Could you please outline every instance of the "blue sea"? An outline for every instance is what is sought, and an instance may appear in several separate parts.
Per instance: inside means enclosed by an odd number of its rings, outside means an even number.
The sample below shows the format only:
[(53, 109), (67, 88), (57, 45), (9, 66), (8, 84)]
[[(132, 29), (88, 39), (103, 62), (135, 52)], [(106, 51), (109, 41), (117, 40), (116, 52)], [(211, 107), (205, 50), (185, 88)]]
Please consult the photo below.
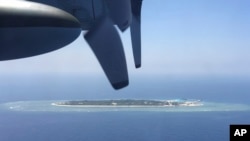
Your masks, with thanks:
[(246, 110), (220, 111), (200, 111), (178, 112), (148, 111), (93, 111), (83, 112), (67, 111), (63, 112), (55, 111), (14, 111), (7, 109), (1, 108), (1, 105), (9, 102), (24, 101), (55, 100), (95, 99), (116, 99), (125, 98), (148, 99), (167, 99), (182, 98), (199, 99), (212, 102), (234, 104), (242, 104), (249, 105), (250, 93), (250, 79), (239, 77), (187, 77), (185, 78), (168, 76), (160, 77), (138, 77), (130, 79), (130, 86), (122, 90), (118, 91), (113, 90), (103, 75), (90, 78), (90, 76), (73, 76), (53, 75), (54, 76), (45, 75), (41, 76), (23, 75), (21, 76), (1, 76), (0, 91), (0, 141), (99, 141), (212, 141), (229, 141), (229, 124), (250, 124), (250, 111)]

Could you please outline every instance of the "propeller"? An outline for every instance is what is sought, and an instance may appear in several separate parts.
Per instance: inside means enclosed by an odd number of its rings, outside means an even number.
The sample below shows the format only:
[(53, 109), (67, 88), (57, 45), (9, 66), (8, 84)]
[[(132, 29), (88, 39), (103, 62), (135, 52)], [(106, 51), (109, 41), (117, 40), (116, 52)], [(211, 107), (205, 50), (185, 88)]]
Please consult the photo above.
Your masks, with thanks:
[[(54, 7), (39, 3), (20, 0), (13, 0), (0, 3), (0, 60), (6, 60), (15, 59), (33, 56), (49, 52), (60, 48), (74, 41), (79, 35), (81, 31), (81, 23), (74, 16), (64, 11)], [(96, 18), (95, 12), (98, 12), (98, 8), (95, 8), (92, 0), (92, 11), (94, 15), (94, 21), (87, 33), (84, 36), (85, 40), (87, 41), (98, 60), (112, 86), (116, 89), (122, 88), (128, 85), (129, 82), (126, 61), (122, 43), (118, 32), (113, 24), (116, 24), (121, 31), (125, 31), (130, 26), (134, 58), (136, 68), (141, 67), (141, 8), (142, 0), (104, 0), (104, 9), (108, 9), (101, 16)]]
[(137, 68), (141, 67), (141, 12), (142, 0), (131, 0), (132, 14), (132, 22), (130, 26), (131, 38), (133, 51), (135, 66)]
[(141, 1), (129, 0), (104, 0), (107, 7), (107, 16), (102, 17), (100, 20), (96, 21), (96, 25), (93, 26), (84, 36), (89, 45), (96, 56), (104, 71), (110, 82), (115, 89), (119, 89), (128, 85), (129, 81), (128, 80), (128, 75), (126, 63), (125, 56), (122, 43), (119, 35), (116, 29), (113, 25), (116, 24), (121, 31), (125, 31), (130, 25), (131, 29), (131, 33), (133, 49), (136, 69), (141, 66), (141, 40), (140, 21)]
[(121, 31), (125, 31), (130, 25), (132, 20), (131, 5), (131, 1), (129, 0), (105, 0), (108, 8), (108, 13), (111, 18), (115, 24), (117, 24), (119, 28)]
[(80, 24), (77, 19), (68, 13), (64, 11), (54, 7), (43, 4), (33, 2), (16, 0), (12, 0), (10, 1), (5, 1), (0, 3), (0, 60), (6, 60), (15, 59), (33, 56), (49, 52), (60, 48), (70, 43), (76, 39), (79, 35), (81, 31)]
[(84, 36), (84, 37), (90, 46), (102, 67), (108, 79), (112, 85), (114, 89), (119, 89), (124, 87), (128, 85), (129, 81), (128, 80), (128, 75), (126, 61), (122, 43), (119, 35), (116, 29), (113, 25), (113, 21), (108, 17), (102, 17)]

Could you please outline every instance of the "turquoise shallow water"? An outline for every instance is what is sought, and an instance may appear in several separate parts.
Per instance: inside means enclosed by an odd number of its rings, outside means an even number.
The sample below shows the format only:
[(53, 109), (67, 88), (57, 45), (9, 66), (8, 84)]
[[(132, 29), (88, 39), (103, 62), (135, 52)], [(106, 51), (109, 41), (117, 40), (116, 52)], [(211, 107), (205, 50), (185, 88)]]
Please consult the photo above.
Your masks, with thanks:
[(250, 111), (250, 105), (245, 104), (225, 103), (207, 102), (203, 102), (203, 105), (199, 106), (192, 106), (184, 107), (186, 106), (170, 107), (116, 107), (118, 106), (110, 107), (91, 107), (85, 106), (87, 107), (61, 106), (57, 106), (52, 104), (59, 101), (18, 101), (16, 102), (11, 102), (0, 104), (0, 109), (4, 110), (13, 111), (22, 111), (43, 112), (41, 111), (48, 112), (89, 112), (110, 111), (143, 111), (174, 112), (199, 112), (220, 111)]

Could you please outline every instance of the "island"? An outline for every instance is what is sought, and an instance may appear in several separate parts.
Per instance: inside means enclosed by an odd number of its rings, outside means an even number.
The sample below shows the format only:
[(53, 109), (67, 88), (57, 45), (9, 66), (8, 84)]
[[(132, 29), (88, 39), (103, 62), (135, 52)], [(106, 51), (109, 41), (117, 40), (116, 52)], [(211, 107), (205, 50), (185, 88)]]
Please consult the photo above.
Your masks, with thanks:
[(186, 99), (182, 99), (164, 100), (147, 100), (129, 99), (120, 99), (116, 100), (82, 100), (64, 101), (56, 102), (52, 103), (52, 105), (59, 106), (66, 106), (85, 107), (168, 107), (187, 106), (201, 106), (203, 105), (201, 101), (201, 100)]

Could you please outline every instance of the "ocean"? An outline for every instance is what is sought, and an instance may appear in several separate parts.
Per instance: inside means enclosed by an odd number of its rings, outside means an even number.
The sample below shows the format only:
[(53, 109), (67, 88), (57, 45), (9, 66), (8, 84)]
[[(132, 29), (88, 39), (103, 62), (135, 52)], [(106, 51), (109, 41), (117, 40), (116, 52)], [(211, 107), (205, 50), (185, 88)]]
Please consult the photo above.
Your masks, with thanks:
[(249, 123), (250, 116), (250, 112), (192, 112), (184, 113), (150, 112), (104, 112), (76, 113), (66, 112), (68, 113), (34, 112), (1, 112), (0, 125), (0, 140), (3, 141), (56, 141), (126, 141), (185, 141), (189, 140), (192, 141), (229, 141), (229, 124), (244, 124)]
[[(52, 111), (13, 111), (6, 109), (0, 108), (0, 141), (82, 141), (212, 141), (229, 141), (229, 124), (250, 124), (250, 112), (237, 110), (233, 111), (204, 111), (174, 112), (152, 111), (108, 111), (82, 112), (68, 111), (62, 112)], [(5, 83), (0, 82), (0, 105), (8, 102), (38, 100), (54, 100), (89, 99), (111, 99), (126, 98), (149, 99), (163, 99), (182, 98), (201, 99), (205, 101), (218, 102), (249, 104), (250, 92), (249, 86), (250, 80), (245, 78), (202, 78), (190, 79), (174, 78), (168, 77), (168, 80), (161, 78), (154, 79), (150, 78), (143, 78), (131, 82), (129, 87), (121, 91), (116, 91), (112, 90), (105, 80), (96, 81), (96, 79), (78, 79), (83, 77), (49, 77), (34, 77), (25, 79), (21, 77), (6, 77), (0, 77), (5, 80)]]

